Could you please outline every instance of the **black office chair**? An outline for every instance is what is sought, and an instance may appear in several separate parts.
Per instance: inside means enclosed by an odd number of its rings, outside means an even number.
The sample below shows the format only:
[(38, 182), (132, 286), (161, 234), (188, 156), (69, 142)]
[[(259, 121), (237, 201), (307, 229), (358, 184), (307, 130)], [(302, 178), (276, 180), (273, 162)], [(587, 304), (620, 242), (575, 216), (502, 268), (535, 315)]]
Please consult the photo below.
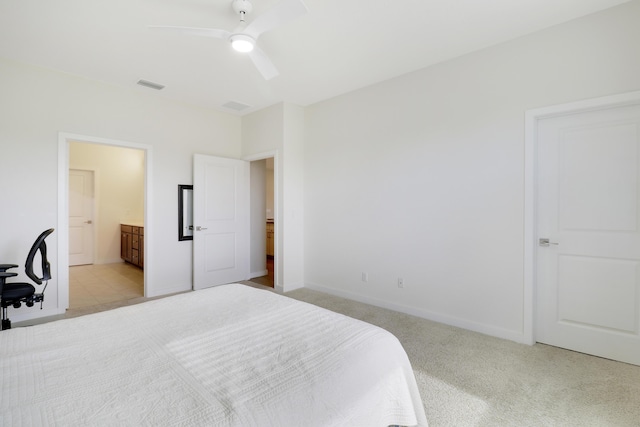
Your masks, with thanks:
[[(46, 237), (53, 233), (54, 229), (52, 228), (40, 234), (29, 251), (25, 265), (25, 272), (32, 281), (39, 285), (45, 283), (43, 290), (39, 293), (35, 293), (35, 287), (29, 283), (19, 282), (6, 282), (7, 278), (17, 276), (17, 273), (6, 271), (19, 266), (12, 264), (0, 264), (0, 298), (2, 330), (11, 329), (11, 322), (7, 315), (7, 308), (10, 306), (17, 308), (21, 307), (22, 303), (29, 307), (33, 306), (36, 302), (41, 302), (41, 310), (45, 290), (48, 282), (51, 278), (50, 264), (47, 259), (47, 249), (45, 241)], [(34, 272), (34, 259), (38, 251), (40, 252), (41, 262), (42, 277), (38, 277)]]

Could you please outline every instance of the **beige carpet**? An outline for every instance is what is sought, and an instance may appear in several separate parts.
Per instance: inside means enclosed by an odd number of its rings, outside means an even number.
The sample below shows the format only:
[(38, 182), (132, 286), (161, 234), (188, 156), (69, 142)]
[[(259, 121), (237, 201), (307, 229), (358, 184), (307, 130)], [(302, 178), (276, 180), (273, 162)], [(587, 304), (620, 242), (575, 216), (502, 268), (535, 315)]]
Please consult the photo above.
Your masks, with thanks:
[(431, 427), (443, 426), (640, 426), (640, 367), (599, 358), (540, 344), (530, 346), (499, 339), (387, 310), (305, 289), (301, 289), (286, 294), (291, 297), (360, 319), (390, 331), (401, 341), (411, 361)]
[[(444, 426), (580, 426), (640, 426), (640, 367), (607, 360), (539, 344), (532, 346), (523, 345), (440, 324), (412, 316), (301, 288), (287, 294), (287, 296), (345, 314), (381, 327), (393, 333), (402, 343), (411, 361), (431, 427)], [(68, 311), (64, 317), (72, 317), (143, 302), (143, 297), (116, 303), (112, 303)], [(243, 282), (248, 285), (273, 291), (258, 284)]]

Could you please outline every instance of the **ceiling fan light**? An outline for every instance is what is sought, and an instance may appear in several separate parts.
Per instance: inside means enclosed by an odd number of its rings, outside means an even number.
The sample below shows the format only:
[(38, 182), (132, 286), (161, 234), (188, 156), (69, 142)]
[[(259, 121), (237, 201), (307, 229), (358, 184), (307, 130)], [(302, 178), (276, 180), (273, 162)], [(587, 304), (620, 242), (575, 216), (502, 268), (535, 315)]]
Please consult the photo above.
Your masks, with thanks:
[(254, 39), (249, 36), (242, 34), (235, 34), (230, 37), (231, 42), (233, 49), (239, 52), (244, 52), (244, 53), (252, 51), (254, 47), (255, 43)]

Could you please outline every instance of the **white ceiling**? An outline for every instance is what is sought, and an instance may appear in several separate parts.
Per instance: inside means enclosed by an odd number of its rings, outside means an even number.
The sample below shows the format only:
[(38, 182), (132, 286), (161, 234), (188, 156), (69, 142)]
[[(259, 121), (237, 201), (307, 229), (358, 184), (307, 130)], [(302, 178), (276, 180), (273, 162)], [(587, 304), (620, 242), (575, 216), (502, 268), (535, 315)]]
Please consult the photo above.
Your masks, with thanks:
[[(239, 21), (231, 8), (231, 0), (0, 0), (0, 56), (147, 92), (154, 90), (135, 85), (140, 78), (167, 86), (158, 95), (188, 103), (234, 113), (221, 106), (230, 101), (251, 105), (242, 114), (283, 101), (305, 106), (443, 61), (623, 3), (627, 0), (304, 0), (310, 12), (301, 18), (262, 35), (259, 44), (280, 71), (280, 75), (269, 81), (264, 80), (247, 57), (233, 51), (228, 43), (216, 39), (149, 30), (147, 25), (167, 25), (234, 29)], [(275, 4), (280, 0), (252, 0), (253, 9), (248, 21)]]

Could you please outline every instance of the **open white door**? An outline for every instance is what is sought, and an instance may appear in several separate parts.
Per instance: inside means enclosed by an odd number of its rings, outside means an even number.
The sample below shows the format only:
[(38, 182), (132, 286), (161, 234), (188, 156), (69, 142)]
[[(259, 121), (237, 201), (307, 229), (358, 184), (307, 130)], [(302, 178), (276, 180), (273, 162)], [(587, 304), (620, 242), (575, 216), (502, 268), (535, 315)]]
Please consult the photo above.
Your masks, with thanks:
[(249, 249), (250, 228), (249, 215), (249, 163), (244, 161), (196, 154), (194, 160), (193, 216), (194, 224), (193, 242), (194, 252), (194, 289), (200, 289), (249, 279), (250, 260)]
[(538, 192), (537, 227), (538, 231), (537, 270), (537, 341), (624, 362), (640, 365), (640, 133), (640, 105), (626, 105), (614, 108), (607, 107), (540, 120), (538, 124)]
[(69, 266), (92, 264), (94, 261), (94, 230), (93, 226), (94, 196), (94, 176), (93, 171), (69, 169), (69, 176)]

